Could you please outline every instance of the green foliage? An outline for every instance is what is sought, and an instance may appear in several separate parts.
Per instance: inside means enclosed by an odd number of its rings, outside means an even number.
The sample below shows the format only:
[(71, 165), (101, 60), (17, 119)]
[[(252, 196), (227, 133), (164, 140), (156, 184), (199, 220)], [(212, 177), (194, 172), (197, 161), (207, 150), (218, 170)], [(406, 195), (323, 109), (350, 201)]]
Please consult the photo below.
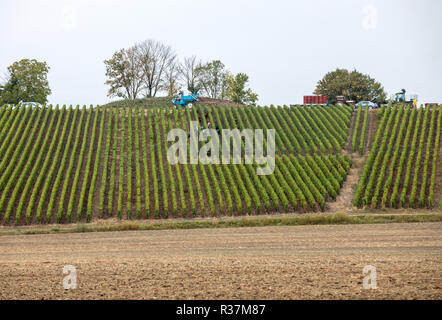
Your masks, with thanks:
[(228, 85), (230, 84), (228, 80), (229, 78), (229, 72), (225, 69), (225, 65), (219, 60), (215, 60), (199, 66), (196, 70), (196, 72), (198, 75), (197, 88), (190, 87), (189, 90), (192, 92), (198, 91), (199, 88), (205, 96), (212, 98), (221, 99), (225, 99), (227, 96)]
[(364, 116), (363, 120), (363, 124), (361, 129), (361, 133), (359, 145), (359, 154), (362, 155), (363, 155), (364, 151), (365, 139), (367, 129), (369, 112), (369, 108), (365, 108)]
[(373, 163), (377, 154), (377, 150), (381, 142), (381, 138), (385, 136), (383, 130), (385, 130), (384, 126), (386, 121), (387, 121), (390, 109), (384, 113), (373, 143), (372, 150), (366, 160), (363, 171), (360, 178), (359, 183), (354, 195), (353, 204), (355, 206), (362, 206), (362, 200), (363, 194), (365, 190), (367, 181), (369, 179)]
[(110, 116), (113, 121), (112, 129), (113, 127), (112, 148), (111, 164), (110, 175), (110, 179), (108, 195), (108, 212), (112, 215), (113, 210), (115, 182), (116, 172), (116, 165), (117, 149), (118, 137), (119, 129), (118, 131), (119, 123), (119, 109), (113, 109), (115, 110), (110, 109)]
[[(31, 139), (34, 137), (36, 130), (38, 126), (34, 126), (30, 125), (35, 121), (36, 112), (34, 110), (23, 134), (23, 139), (20, 140), (17, 149), (19, 150), (23, 150), (23, 157), (18, 158), (19, 152), (15, 152), (12, 157), (12, 161), (9, 162), (0, 180), (1, 189), (0, 208), (0, 212), (2, 211), (7, 197), (12, 190), (12, 198), (16, 199), (21, 186), (24, 183), (21, 175), (27, 161), (26, 157), (31, 147), (32, 143)], [(13, 208), (10, 200), (6, 209), (5, 220), (7, 223)], [(41, 112), (37, 121), (37, 123), (41, 117)], [(32, 132), (30, 130), (32, 126)]]
[[(21, 190), (21, 195), (17, 194), (19, 200), (16, 211), (16, 222), (19, 222), (22, 214), (25, 208), (25, 200), (28, 196), (28, 194), (33, 186), (38, 172), (37, 168), (38, 168), (43, 158), (46, 147), (49, 140), (49, 135), (44, 135), (44, 130), (40, 130), (36, 140), (35, 141), (36, 145), (43, 146), (39, 149), (34, 147), (29, 157), (25, 169), (23, 172), (23, 179), (16, 190)], [(54, 116), (51, 117), (52, 113), (52, 106), (50, 106), (48, 110), (46, 110), (42, 124), (43, 127), (49, 129), (53, 127), (54, 121)], [(48, 118), (51, 118), (51, 120), (48, 124)], [(24, 183), (26, 185), (22, 188), (21, 188)], [(31, 219), (27, 218), (28, 222)]]
[(45, 105), (47, 101), (47, 96), (51, 94), (47, 78), (47, 74), (50, 68), (45, 62), (40, 62), (34, 59), (23, 59), (8, 66), (7, 81), (2, 88), (0, 86), (0, 105), (5, 104), (17, 104), (20, 102), (37, 102)]
[[(93, 112), (92, 105), (89, 109), (90, 117), (94, 117), (92, 128), (91, 139), (89, 144), (89, 148), (87, 149), (83, 149), (83, 154), (87, 150), (86, 157), (87, 160), (84, 175), (87, 179), (83, 177), (80, 190), (80, 196), (77, 208), (77, 222), (81, 220), (83, 216), (83, 212), (85, 211), (85, 202), (87, 199), (88, 184), (91, 183), (91, 185), (95, 186), (96, 175), (92, 177), (92, 181), (90, 181), (91, 177), (90, 176), (91, 169), (93, 170), (97, 170), (98, 162), (94, 163), (92, 162), (93, 156), (93, 151), (97, 129), (98, 119), (99, 117), (98, 112)], [(86, 217), (88, 222), (91, 218), (92, 211), (89, 212), (90, 217)], [(84, 144), (87, 144), (86, 140)]]
[[(178, 188), (179, 192), (180, 204), (180, 210), (182, 215), (185, 215), (186, 207), (187, 207), (186, 203), (185, 190), (184, 192), (185, 185), (183, 181), (183, 179), (180, 166), (178, 163), (176, 166), (175, 164), (175, 175), (177, 179)], [(174, 120), (178, 127), (180, 126), (178, 119), (178, 110), (174, 108), (173, 112), (173, 116)], [(173, 117), (168, 117), (168, 124), (167, 129), (168, 131), (173, 129), (172, 118)], [(193, 189), (192, 192), (193, 201), (194, 203)], [(166, 145), (167, 147), (167, 142)]]
[[(94, 160), (92, 164), (93, 168), (92, 178), (90, 182), (87, 201), (86, 220), (89, 222), (92, 218), (94, 197), (98, 176), (100, 159), (101, 155), (103, 135), (104, 135), (104, 127), (105, 121), (104, 123), (105, 118), (106, 110), (102, 110), (98, 109), (95, 113), (96, 120), (95, 122), (95, 126), (98, 120), (98, 115), (100, 115), (100, 119), (99, 132), (97, 143), (96, 152)], [(90, 151), (89, 159), (92, 159), (92, 151), (90, 148), (89, 153)], [(95, 129), (94, 132), (95, 135)]]
[[(57, 171), (58, 167), (57, 165), (48, 166), (48, 174), (45, 180), (37, 208), (36, 218), (38, 222), (42, 217), (46, 200), (49, 193), (52, 189), (52, 181)], [(53, 148), (56, 146), (55, 154), (52, 160), (52, 164), (54, 163), (58, 164), (61, 155), (62, 147), (64, 144), (64, 140), (67, 132), (68, 124), (67, 118), (69, 119), (72, 109), (71, 107), (66, 113), (66, 106), (63, 106), (59, 120), (60, 126), (62, 122), (62, 130), (60, 135), (56, 134), (56, 137), (58, 137), (58, 143), (54, 144)], [(50, 211), (48, 209), (46, 212), (46, 221), (50, 222), (52, 216)], [(50, 194), (50, 198), (55, 198), (55, 193)], [(57, 141), (53, 138), (53, 142)]]
[(378, 101), (382, 102), (386, 100), (386, 94), (381, 84), (369, 76), (370, 75), (363, 74), (355, 70), (349, 72), (348, 70), (339, 68), (334, 71), (327, 73), (317, 84), (314, 94), (327, 96), (330, 103), (335, 105), (337, 96), (344, 96), (346, 100), (351, 100), (356, 102), (361, 101), (371, 101), (375, 99)]
[(155, 121), (154, 122), (154, 127), (156, 135), (155, 143), (156, 147), (156, 153), (158, 161), (158, 168), (160, 179), (161, 185), (160, 183), (162, 193), (163, 205), (162, 209), (166, 218), (169, 214), (169, 195), (167, 186), (165, 170), (164, 169), (163, 154), (161, 146), (162, 145), (161, 140), (160, 122), (163, 123), (162, 113), (162, 109), (153, 111)]
[(125, 168), (124, 164), (125, 158), (125, 147), (127, 139), (125, 137), (126, 131), (125, 127), (126, 123), (126, 110), (120, 109), (118, 117), (120, 124), (120, 137), (119, 146), (120, 146), (118, 175), (118, 187), (117, 210), (117, 215), (118, 219), (121, 219), (123, 214), (123, 208), (124, 186), (124, 168)]
[(159, 189), (157, 172), (155, 152), (154, 128), (153, 126), (152, 119), (154, 113), (149, 110), (145, 110), (147, 111), (148, 125), (149, 144), (150, 148), (151, 164), (152, 179), (153, 183), (154, 205), (154, 216), (159, 217), (160, 212)]
[[(52, 217), (55, 212), (55, 207), (56, 201), (58, 197), (58, 193), (54, 190), (59, 190), (61, 184), (64, 177), (65, 169), (68, 163), (70, 148), (73, 139), (76, 126), (72, 124), (77, 124), (77, 119), (80, 111), (78, 106), (73, 112), (73, 116), (71, 124), (69, 130), (68, 137), (66, 144), (60, 143), (60, 147), (64, 147), (63, 155), (62, 153), (61, 163), (58, 169), (55, 181), (53, 187), (54, 192), (51, 193), (49, 202), (48, 207), (46, 213), (46, 221), (49, 223)], [(72, 106), (69, 106), (70, 113), (72, 113)]]
[[(168, 184), (170, 187), (170, 194), (172, 207), (171, 209), (173, 217), (177, 215), (178, 207), (176, 194), (175, 181), (171, 165), (166, 158), (166, 167), (168, 180)], [(161, 110), (160, 108), (160, 115), (162, 131), (163, 141), (164, 147), (164, 151), (163, 151), (166, 156), (167, 153), (168, 144), (167, 141), (167, 129), (165, 117), (170, 115), (168, 114), (166, 115), (166, 109), (162, 108)], [(169, 110), (167, 110), (167, 114), (168, 112), (169, 114)]]
[[(391, 153), (396, 142), (399, 138), (397, 137), (398, 133), (397, 129), (399, 126), (400, 120), (402, 119), (403, 109), (401, 108), (396, 114), (394, 120), (394, 125), (391, 132), (386, 152), (382, 154), (383, 158), (379, 157), (378, 159), (382, 159), (380, 163), (381, 164), (380, 171), (378, 171), (379, 175), (377, 179), (375, 190), (371, 200), (371, 204), (372, 208), (377, 208), (378, 201), (383, 185), (384, 180), (387, 168), (391, 163)], [(402, 134), (402, 131), (398, 132)]]
[[(54, 132), (53, 131), (54, 138), (52, 138), (49, 146), (45, 153), (45, 158), (43, 162), (42, 166), (38, 172), (38, 176), (36, 179), (27, 209), (26, 218), (28, 223), (33, 209), (38, 203), (37, 202), (39, 194), (46, 177), (50, 164), (52, 164), (52, 155), (58, 139), (60, 135), (60, 130), (62, 122), (63, 122), (60, 113), (59, 107), (57, 106), (53, 115), (53, 119), (57, 118), (56, 122), (56, 126)], [(39, 223), (42, 216), (42, 210), (37, 208), (36, 219)], [(64, 115), (64, 108), (62, 112)]]
[[(140, 129), (139, 118), (140, 112), (139, 107), (135, 108), (134, 119), (134, 146), (135, 178), (135, 187), (136, 209), (136, 216), (139, 220), (141, 217), (141, 180), (140, 151)], [(145, 131), (141, 131), (142, 135), (144, 136)]]
[[(432, 162), (432, 171), (430, 181), (429, 193), (427, 203), (430, 208), (434, 206), (434, 196), (435, 188), (436, 168), (438, 153), (438, 148), (440, 144), (440, 139), (442, 128), (442, 107), (440, 106), (439, 105), (438, 114), (436, 128), (435, 146), (434, 148)], [(442, 208), (442, 198), (441, 196), (440, 204), (440, 208)]]
[(141, 61), (138, 59), (135, 48), (122, 49), (114, 53), (111, 59), (104, 61), (106, 68), (106, 73), (107, 79), (105, 83), (110, 86), (108, 93), (108, 97), (118, 97), (132, 100), (136, 99), (143, 88), (143, 71), (141, 65)]
[[(26, 108), (20, 123), (16, 123), (17, 127), (13, 137), (10, 143), (4, 145), (3, 151), (5, 149), (7, 150), (1, 153), (4, 154), (4, 157), (0, 163), (0, 170), (3, 174), (0, 180), (0, 191), (2, 190), (16, 166), (16, 162), (19, 156), (21, 151), (24, 147), (24, 143), (30, 130), (32, 128), (32, 124), (36, 114), (35, 111), (30, 114), (32, 108)], [(23, 134), (25, 139), (20, 139), (20, 132), (24, 129)], [(4, 198), (5, 194), (2, 195)]]
[[(70, 155), (69, 164), (65, 177), (63, 184), (59, 202), (57, 211), (57, 215), (56, 219), (59, 224), (62, 221), (63, 215), (65, 212), (65, 201), (69, 201), (67, 202), (70, 203), (70, 198), (66, 199), (68, 195), (68, 188), (71, 187), (72, 189), (72, 175), (74, 167), (77, 163), (78, 149), (81, 144), (81, 134), (84, 129), (83, 123), (86, 112), (86, 108), (85, 105), (81, 111), (79, 123), (77, 125), (77, 129), (73, 147)], [(27, 211), (27, 219), (31, 219), (31, 211)], [(50, 137), (47, 134), (46, 137)], [(79, 106), (76, 107), (79, 109)]]
[(231, 101), (243, 104), (254, 104), (258, 99), (258, 95), (252, 92), (250, 88), (246, 88), (248, 80), (248, 76), (243, 73), (239, 73), (235, 76), (229, 75), (228, 78), (228, 83), (227, 96)]
[[(210, 213), (213, 217), (215, 214), (215, 205), (212, 190), (205, 168), (207, 167), (200, 162), (198, 162), (198, 166), (199, 172), (202, 178), (203, 185), (205, 190), (205, 192), (209, 206)], [(195, 133), (192, 129), (190, 133), (190, 138), (194, 140), (195, 145), (198, 145), (197, 138)], [(198, 119), (198, 116), (196, 108), (192, 108), (194, 119)], [(187, 109), (188, 114), (187, 112), (189, 123), (191, 120), (191, 116), (189, 110)], [(219, 200), (219, 194), (216, 189), (215, 191), (217, 194)]]
[[(15, 215), (15, 223), (90, 221), (96, 217), (101, 218), (116, 217), (120, 219), (204, 216), (255, 214), (263, 213), (325, 210), (327, 200), (336, 198), (351, 166), (351, 158), (339, 154), (346, 139), (352, 110), (345, 107), (255, 107), (251, 106), (231, 107), (205, 107), (197, 105), (191, 109), (139, 108), (65, 108), (45, 109), (0, 107), (0, 173), (0, 214), (6, 224)], [(169, 142), (165, 139), (169, 130), (176, 127), (184, 129), (191, 139), (196, 139), (195, 132), (188, 129), (191, 120), (198, 120), (200, 127), (208, 129), (209, 121), (212, 128), (263, 128), (265, 138), (269, 129), (276, 129), (276, 167), (273, 175), (257, 176), (258, 163), (222, 164), (187, 164), (171, 165), (166, 158)], [(246, 142), (242, 139), (239, 146), (244, 156)], [(222, 143), (237, 143), (222, 136)], [(263, 150), (267, 151), (268, 142), (264, 139)], [(323, 149), (327, 154), (316, 154)], [(432, 121), (436, 129), (436, 117)]]
[[(430, 108), (427, 107), (424, 114), (422, 129), (420, 133), (420, 137), (419, 141), (417, 157), (416, 158), (417, 160), (414, 167), (414, 173), (412, 183), (411, 191), (408, 201), (409, 199), (409, 206), (412, 207), (416, 208), (416, 204), (415, 202), (417, 194), (418, 182), (419, 175), (421, 164), (422, 155), (427, 125), (429, 119), (428, 118)], [(424, 171), (426, 174), (425, 170)], [(426, 182), (426, 177), (425, 180)]]
[(423, 113), (423, 109), (420, 109), (417, 116), (417, 120), (415, 124), (414, 132), (411, 144), (411, 148), (409, 154), (407, 155), (408, 159), (405, 171), (405, 176), (403, 184), (401, 194), (400, 192), (399, 205), (397, 206), (401, 207), (405, 206), (409, 189), (409, 185), (412, 174), (412, 170), (413, 162), (415, 161), (414, 156), (416, 152), (416, 145), (418, 136), (421, 129), (420, 128), (421, 121)]
[(369, 206), (373, 208), (398, 207), (426, 207), (431, 208), (434, 204), (435, 171), (440, 133), (440, 109), (422, 108), (418, 109), (401, 106), (393, 108), (387, 107), (382, 113), (382, 119), (371, 150), (367, 158), (355, 195), (353, 202), (355, 206)]
[(144, 188), (144, 204), (145, 210), (144, 215), (149, 218), (150, 212), (150, 187), (149, 178), (148, 161), (147, 148), (146, 121), (146, 117), (143, 107), (140, 111), (141, 123), (141, 132), (140, 132), (142, 139), (142, 156), (143, 166)]
[(132, 119), (133, 107), (128, 109), (127, 127), (126, 146), (127, 146), (126, 151), (126, 180), (127, 178), (126, 185), (126, 214), (128, 219), (132, 218), (131, 217), (132, 211), (132, 139), (133, 141), (132, 132)]
[[(204, 201), (203, 196), (199, 182), (198, 177), (195, 166), (191, 164), (192, 165), (183, 165), (185, 175), (187, 188), (187, 192), (189, 193), (192, 216), (196, 216), (197, 212), (195, 197), (193, 186), (194, 185), (197, 192), (199, 203), (203, 212), (204, 210)], [(179, 121), (176, 121), (176, 124), (182, 128), (180, 129), (186, 130), (185, 118), (182, 109), (179, 109), (178, 113), (179, 115)], [(194, 178), (195, 178), (194, 183), (193, 183), (189, 168), (190, 167)]]
[[(426, 143), (426, 144), (423, 173), (420, 191), (418, 201), (418, 206), (421, 208), (425, 206), (426, 197), (426, 193), (428, 177), (428, 169), (430, 158), (430, 152), (434, 129), (436, 116), (436, 110), (432, 110), (431, 113), (430, 127)], [(427, 110), (430, 111), (429, 107)]]
[[(396, 202), (397, 204), (401, 177), (407, 155), (407, 149), (402, 147), (401, 157), (400, 155), (398, 167), (396, 174), (396, 178), (394, 183), (389, 205), (393, 208), (396, 207)], [(404, 145), (408, 146), (413, 128), (414, 124), (414, 120), (417, 113), (417, 109), (413, 109), (413, 110), (410, 114), (408, 123), (407, 127), (407, 131), (404, 140)], [(390, 175), (393, 175), (394, 170), (390, 170)], [(383, 203), (385, 206), (385, 199)]]
[(102, 115), (103, 119), (107, 116), (106, 136), (105, 145), (103, 165), (102, 175), (100, 185), (99, 198), (98, 213), (98, 217), (102, 217), (105, 210), (104, 203), (107, 183), (109, 162), (111, 147), (112, 134), (113, 114), (112, 110), (109, 108), (103, 108), (103, 113)]
[[(90, 124), (92, 117), (93, 113), (92, 106), (87, 110), (85, 106), (82, 112), (87, 113), (87, 117), (82, 139), (81, 146), (79, 154), (78, 162), (76, 164), (75, 174), (72, 182), (67, 211), (66, 216), (67, 223), (72, 221), (72, 215), (74, 208), (76, 198), (76, 194), (78, 186), (81, 182), (80, 181), (81, 173), (86, 151), (88, 138), (88, 132), (90, 129)], [(77, 218), (80, 218), (81, 216), (83, 200), (85, 195), (85, 190), (84, 192), (85, 187), (81, 187), (80, 192), (80, 204), (77, 205)]]
[(352, 152), (355, 152), (356, 150), (357, 141), (359, 125), (362, 112), (362, 107), (361, 105), (358, 109), (357, 114), (355, 125), (353, 132), (352, 141)]

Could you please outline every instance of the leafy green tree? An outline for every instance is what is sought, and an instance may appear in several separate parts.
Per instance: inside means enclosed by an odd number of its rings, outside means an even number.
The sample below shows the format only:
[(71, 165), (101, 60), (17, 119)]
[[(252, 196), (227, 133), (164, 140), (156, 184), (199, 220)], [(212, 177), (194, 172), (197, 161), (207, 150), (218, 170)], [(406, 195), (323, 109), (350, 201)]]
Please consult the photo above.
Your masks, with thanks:
[(252, 92), (250, 88), (246, 88), (248, 80), (248, 76), (243, 73), (239, 73), (235, 76), (229, 74), (227, 81), (228, 85), (227, 92), (227, 96), (231, 101), (243, 104), (254, 104), (258, 99), (258, 95)]
[(47, 78), (47, 74), (50, 69), (46, 62), (40, 62), (34, 59), (23, 59), (8, 66), (7, 81), (4, 85), (0, 87), (0, 104), (16, 104), (22, 101), (25, 102), (37, 102), (43, 104), (47, 103), (47, 96), (51, 94)]
[(351, 72), (345, 69), (336, 69), (336, 70), (328, 73), (318, 82), (315, 91), (312, 93), (319, 95), (326, 95), (330, 103), (336, 103), (336, 96), (343, 96), (347, 100), (352, 100), (356, 102), (361, 101), (373, 101), (382, 102), (386, 100), (386, 94), (381, 84), (374, 79), (367, 75), (354, 70)]
[(216, 98), (223, 99), (226, 97), (228, 81), (227, 81), (229, 73), (225, 68), (225, 65), (219, 60), (214, 60), (212, 61), (200, 66), (197, 70), (198, 80), (198, 85), (204, 92), (208, 97), (212, 98)]

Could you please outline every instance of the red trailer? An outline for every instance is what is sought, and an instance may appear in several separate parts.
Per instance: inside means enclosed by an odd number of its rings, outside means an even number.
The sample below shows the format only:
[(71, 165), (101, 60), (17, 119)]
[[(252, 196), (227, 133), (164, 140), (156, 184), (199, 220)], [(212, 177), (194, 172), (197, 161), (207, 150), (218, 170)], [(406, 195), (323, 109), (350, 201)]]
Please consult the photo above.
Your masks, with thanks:
[(327, 96), (315, 95), (311, 95), (307, 96), (304, 96), (304, 104), (314, 104), (323, 105), (327, 104)]

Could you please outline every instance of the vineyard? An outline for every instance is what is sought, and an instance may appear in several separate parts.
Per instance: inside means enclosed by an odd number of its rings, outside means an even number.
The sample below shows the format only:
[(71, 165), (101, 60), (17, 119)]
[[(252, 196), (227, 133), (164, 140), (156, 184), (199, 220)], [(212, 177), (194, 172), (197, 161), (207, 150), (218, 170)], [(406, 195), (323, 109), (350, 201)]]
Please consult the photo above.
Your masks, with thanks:
[(382, 208), (401, 208), (405, 207), (416, 208), (432, 208), (434, 204), (436, 183), (436, 176), (441, 130), (442, 113), (440, 108), (414, 108), (394, 107), (381, 110), (381, 121), (370, 152), (368, 156), (354, 196), (353, 205), (361, 207)]
[(351, 152), (358, 152), (360, 156), (363, 155), (365, 151), (366, 146), (366, 139), (368, 128), (369, 116), (369, 112), (370, 112), (368, 107), (363, 109), (361, 105), (356, 112), (356, 118), (353, 130), (352, 129), (351, 148)]
[[(113, 217), (119, 219), (176, 218), (253, 215), (280, 212), (319, 212), (327, 210), (327, 203), (337, 199), (352, 165), (352, 159), (345, 150), (359, 156), (364, 155), (365, 163), (353, 199), (353, 206), (361, 208), (433, 208), (440, 192), (440, 162), (439, 151), (442, 115), (439, 108), (423, 108), (385, 107), (380, 110), (357, 109), (347, 106), (285, 106), (281, 107), (223, 106), (196, 106), (189, 109), (157, 107), (146, 108), (80, 107), (17, 108), (10, 106), (0, 107), (0, 220), (2, 224), (61, 223), (82, 222)], [(183, 129), (199, 148), (207, 142), (198, 140), (190, 124), (197, 121), (199, 133), (209, 128), (226, 129), (262, 129), (265, 137), (269, 129), (275, 129), (275, 171), (269, 175), (258, 175), (256, 169), (263, 165), (256, 162), (235, 164), (216, 163), (172, 164), (167, 160), (168, 149), (174, 142), (167, 139), (168, 132), (175, 128)], [(222, 142), (234, 146), (239, 141), (219, 135)], [(244, 161), (246, 141), (244, 137), (240, 141), (241, 156)], [(375, 119), (379, 124), (376, 131), (370, 133), (369, 126)], [(268, 150), (264, 139), (263, 150)]]
[[(347, 141), (348, 132), (353, 111), (351, 107), (300, 106), (282, 107), (195, 107), (191, 109), (156, 108), (91, 108), (81, 107), (16, 108), (4, 106), (0, 110), (0, 218), (3, 224), (66, 223), (113, 217), (125, 219), (238, 215), (296, 211), (301, 212), (326, 210), (326, 202), (337, 198), (352, 162), (349, 156), (340, 154)], [(276, 165), (272, 175), (256, 175), (257, 164), (183, 164), (171, 165), (167, 160), (167, 150), (172, 143), (166, 140), (168, 131), (173, 128), (181, 128), (189, 132), (191, 121), (199, 121), (200, 128), (207, 128), (208, 122), (219, 128), (246, 128), (275, 129)]]

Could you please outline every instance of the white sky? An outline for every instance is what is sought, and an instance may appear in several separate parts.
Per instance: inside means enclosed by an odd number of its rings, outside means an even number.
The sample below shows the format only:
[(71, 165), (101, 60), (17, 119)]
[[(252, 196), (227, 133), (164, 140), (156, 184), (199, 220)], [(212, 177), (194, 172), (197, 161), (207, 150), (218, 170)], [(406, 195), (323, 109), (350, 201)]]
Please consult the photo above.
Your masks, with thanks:
[(177, 0), (136, 1), (132, 0), (118, 1), (35, 1), (16, 1), (0, 0), (0, 75), (5, 74), (7, 66), (23, 58), (34, 58), (50, 65), (49, 82), (52, 92), (48, 102), (55, 104), (100, 104), (108, 102), (104, 61), (119, 49), (128, 47), (136, 42), (151, 38), (172, 46), (180, 57), (195, 55), (204, 60), (220, 59), (233, 73), (243, 72), (249, 75), (251, 89), (259, 94), (259, 104), (287, 104), (302, 103), (302, 96), (312, 94), (317, 81), (327, 72), (339, 68), (356, 69), (373, 77), (382, 83), (389, 95), (403, 88), (419, 95), (419, 103), (434, 102), (442, 103), (442, 0), (403, 1), (385, 0), (381, 1), (349, 0), (262, 1), (252, 0), (195, 1)]

